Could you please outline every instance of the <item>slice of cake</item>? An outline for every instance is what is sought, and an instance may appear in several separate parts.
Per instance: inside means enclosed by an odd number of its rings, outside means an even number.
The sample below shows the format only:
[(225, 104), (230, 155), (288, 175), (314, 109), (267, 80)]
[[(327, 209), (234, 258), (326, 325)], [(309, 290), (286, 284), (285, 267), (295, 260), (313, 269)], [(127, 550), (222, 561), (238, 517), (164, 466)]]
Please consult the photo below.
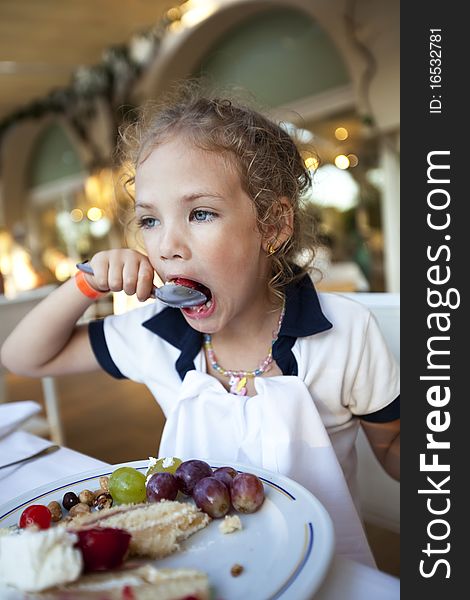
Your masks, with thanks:
[(139, 567), (82, 576), (78, 581), (49, 591), (36, 597), (40, 600), (58, 600), (58, 598), (70, 600), (104, 599), (109, 600), (173, 600), (209, 600), (210, 592), (207, 574), (194, 569), (157, 569), (150, 565), (144, 565)]
[(202, 528), (206, 527), (211, 520), (209, 516), (190, 503), (174, 501), (162, 501), (157, 503), (150, 503), (131, 505), (120, 505), (94, 513), (79, 516), (66, 524), (67, 530), (71, 532), (94, 527), (107, 527), (123, 529), (132, 535), (129, 550), (129, 556), (142, 556), (154, 558), (162, 558), (178, 550), (180, 542), (186, 539)]

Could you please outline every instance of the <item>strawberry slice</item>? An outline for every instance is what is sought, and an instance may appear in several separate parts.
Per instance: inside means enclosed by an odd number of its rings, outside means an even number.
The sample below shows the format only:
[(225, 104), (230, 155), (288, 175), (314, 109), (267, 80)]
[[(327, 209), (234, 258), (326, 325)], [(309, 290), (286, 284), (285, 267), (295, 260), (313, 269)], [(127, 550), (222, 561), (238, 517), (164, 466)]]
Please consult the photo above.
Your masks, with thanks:
[(111, 528), (93, 528), (76, 532), (79, 539), (77, 545), (81, 551), (83, 556), (85, 571), (96, 571), (107, 570), (119, 567), (122, 563), (127, 552), (132, 535), (121, 529)]

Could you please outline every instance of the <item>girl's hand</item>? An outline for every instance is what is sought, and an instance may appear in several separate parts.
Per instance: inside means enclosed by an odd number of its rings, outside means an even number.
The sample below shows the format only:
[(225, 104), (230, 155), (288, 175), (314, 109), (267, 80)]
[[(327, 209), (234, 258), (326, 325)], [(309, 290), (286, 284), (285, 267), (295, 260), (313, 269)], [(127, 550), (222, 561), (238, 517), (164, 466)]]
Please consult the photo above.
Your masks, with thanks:
[(129, 295), (136, 294), (139, 301), (145, 301), (151, 296), (153, 285), (154, 270), (146, 256), (137, 251), (129, 249), (115, 249), (113, 250), (99, 252), (91, 259), (90, 264), (94, 271), (94, 275), (85, 274), (86, 279), (92, 287), (98, 291), (110, 291), (117, 292), (122, 290)]

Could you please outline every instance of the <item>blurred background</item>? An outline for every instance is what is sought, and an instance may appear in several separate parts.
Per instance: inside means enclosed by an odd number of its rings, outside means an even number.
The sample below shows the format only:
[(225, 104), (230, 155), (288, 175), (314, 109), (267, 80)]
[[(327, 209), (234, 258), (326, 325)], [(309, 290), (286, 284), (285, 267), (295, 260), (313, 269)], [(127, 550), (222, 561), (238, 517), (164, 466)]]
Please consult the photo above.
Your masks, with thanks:
[[(306, 145), (304, 159), (313, 176), (314, 186), (307, 199), (318, 218), (323, 245), (316, 264), (323, 274), (316, 287), (323, 291), (398, 293), (400, 251), (399, 198), (399, 0), (117, 0), (1, 0), (0, 7), (0, 342), (22, 314), (52, 289), (75, 273), (75, 264), (102, 249), (121, 246), (127, 242), (123, 219), (128, 202), (120, 182), (121, 170), (114, 157), (118, 128), (137, 106), (166, 92), (176, 80), (205, 76), (216, 86), (235, 85), (246, 91), (275, 119), (282, 119), (286, 128)], [(44, 382), (24, 379), (2, 372), (0, 394), (4, 401), (54, 397), (60, 416), (60, 435), (65, 445), (112, 463), (143, 458), (157, 452), (164, 417), (148, 391), (138, 384), (117, 382), (101, 372), (85, 378), (63, 377)], [(398, 574), (398, 537), (371, 525), (368, 531), (382, 568)], [(87, 319), (127, 310), (136, 302), (117, 293), (96, 303), (83, 318)]]

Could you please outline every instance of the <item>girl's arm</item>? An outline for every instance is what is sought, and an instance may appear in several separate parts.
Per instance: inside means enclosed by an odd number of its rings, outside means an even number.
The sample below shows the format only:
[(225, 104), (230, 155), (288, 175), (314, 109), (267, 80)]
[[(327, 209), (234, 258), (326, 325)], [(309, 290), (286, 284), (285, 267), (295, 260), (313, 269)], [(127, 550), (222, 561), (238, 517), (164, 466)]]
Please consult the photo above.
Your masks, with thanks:
[(396, 420), (384, 423), (378, 423), (361, 420), (361, 424), (364, 431), (374, 453), (384, 469), (391, 477), (398, 481), (400, 480), (400, 418)]
[(86, 309), (93, 301), (82, 294), (78, 289), (73, 278), (54, 291), (21, 320), (2, 346), (1, 353), (1, 361), (6, 368), (20, 375), (39, 377), (95, 370), (99, 368), (88, 340), (87, 326), (76, 326), (76, 323)]
[[(77, 287), (73, 278), (54, 291), (31, 311), (16, 327), (4, 343), (1, 350), (1, 361), (6, 368), (18, 374), (35, 377), (51, 376), (97, 370), (99, 365), (95, 357), (88, 338), (88, 327), (84, 325), (78, 326), (77, 322), (93, 300), (84, 295)], [(99, 253), (90, 261), (96, 275), (85, 278), (96, 291), (124, 291), (129, 295), (137, 293), (139, 300), (146, 300), (150, 295), (152, 288), (153, 270), (146, 256), (132, 250), (113, 250)]]

